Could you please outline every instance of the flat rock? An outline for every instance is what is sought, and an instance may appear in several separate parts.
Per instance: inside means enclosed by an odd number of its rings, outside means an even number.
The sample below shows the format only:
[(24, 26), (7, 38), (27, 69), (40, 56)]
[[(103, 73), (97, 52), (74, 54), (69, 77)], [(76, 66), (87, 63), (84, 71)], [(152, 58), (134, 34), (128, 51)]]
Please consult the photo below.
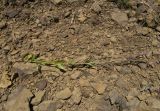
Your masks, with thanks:
[(104, 93), (106, 88), (106, 84), (102, 83), (93, 83), (92, 86), (97, 92), (99, 94), (103, 94)]
[(19, 74), (20, 78), (21, 77), (25, 75), (35, 74), (39, 72), (38, 66), (36, 64), (30, 63), (15, 63), (13, 66), (13, 68), (14, 72)]
[(81, 71), (76, 71), (71, 75), (71, 79), (76, 80), (74, 79), (78, 79), (81, 75)]
[(119, 94), (117, 90), (115, 89), (114, 89), (109, 93), (109, 97), (112, 105), (113, 104), (114, 104), (118, 98), (119, 96)]
[(15, 10), (10, 10), (6, 11), (5, 15), (10, 18), (13, 18), (17, 16), (20, 12), (20, 10), (19, 10), (13, 9)]
[(152, 97), (150, 97), (146, 100), (147, 102), (152, 108), (159, 109), (160, 111), (160, 100), (157, 99)]
[(36, 88), (38, 88), (40, 90), (44, 90), (47, 85), (47, 81), (45, 80), (41, 80), (39, 81), (35, 84)]
[(51, 0), (51, 2), (52, 2), (56, 5), (60, 4), (60, 2), (61, 4), (63, 0)]
[(111, 15), (112, 19), (117, 22), (117, 23), (122, 24), (128, 21), (128, 17), (127, 14), (121, 11), (117, 10), (116, 10), (112, 12)]
[(69, 88), (65, 88), (65, 89), (57, 93), (56, 96), (58, 99), (63, 99), (64, 100), (69, 99), (72, 95), (72, 93), (70, 89)]
[(35, 97), (32, 99), (31, 104), (35, 106), (36, 105), (40, 104), (41, 100), (42, 101), (45, 94), (45, 91), (39, 91), (35, 93)]
[(4, 72), (2, 75), (1, 79), (0, 80), (0, 88), (7, 88), (12, 84), (7, 72)]
[(98, 2), (94, 2), (91, 7), (92, 10), (97, 13), (100, 13), (102, 9), (99, 4)]
[(2, 21), (1, 23), (0, 21), (0, 29), (4, 29), (7, 25), (6, 22)]
[(82, 98), (82, 94), (80, 88), (77, 88), (75, 87), (72, 93), (72, 97), (71, 98), (75, 104), (79, 104), (80, 103)]
[(79, 81), (80, 86), (85, 87), (89, 87), (90, 85), (89, 81), (86, 79), (82, 79), (82, 77)]
[(9, 96), (8, 100), (5, 104), (4, 107), (6, 111), (30, 111), (30, 107), (29, 102), (33, 96), (33, 95), (29, 89), (24, 88), (20, 88), (18, 89), (13, 93)]

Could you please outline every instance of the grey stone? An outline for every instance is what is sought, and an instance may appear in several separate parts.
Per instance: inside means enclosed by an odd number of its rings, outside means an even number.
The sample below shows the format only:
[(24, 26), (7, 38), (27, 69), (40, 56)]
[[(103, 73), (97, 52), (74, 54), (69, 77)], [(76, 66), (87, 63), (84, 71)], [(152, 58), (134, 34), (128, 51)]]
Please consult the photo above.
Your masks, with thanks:
[(47, 85), (47, 81), (45, 80), (41, 80), (39, 81), (34, 85), (40, 90), (44, 90)]
[(109, 97), (112, 105), (113, 104), (114, 104), (118, 98), (119, 96), (119, 94), (117, 90), (115, 89), (114, 89), (109, 93)]

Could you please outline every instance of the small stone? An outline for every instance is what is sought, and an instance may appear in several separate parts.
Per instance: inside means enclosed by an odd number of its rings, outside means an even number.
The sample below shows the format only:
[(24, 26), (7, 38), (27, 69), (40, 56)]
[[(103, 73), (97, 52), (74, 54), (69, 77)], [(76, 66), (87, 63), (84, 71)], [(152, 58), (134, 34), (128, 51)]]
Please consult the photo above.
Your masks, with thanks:
[(110, 40), (111, 42), (116, 43), (117, 41), (118, 40), (114, 37), (111, 37)]
[(120, 69), (118, 69), (119, 72), (123, 74), (131, 74), (132, 72), (131, 68), (130, 68), (127, 66), (122, 66), (124, 67), (120, 67)]
[(158, 109), (160, 110), (160, 101), (158, 99), (151, 97), (146, 100), (149, 105), (153, 108)]
[(75, 87), (72, 93), (72, 95), (71, 99), (72, 99), (74, 103), (78, 105), (81, 101), (82, 98), (82, 94), (80, 88), (77, 88)]
[(80, 79), (79, 82), (80, 86), (85, 87), (89, 87), (90, 85), (89, 81), (86, 79)]
[(120, 79), (116, 81), (116, 85), (121, 88), (124, 89), (129, 89), (128, 83), (125, 79), (121, 78)]
[(156, 30), (160, 32), (160, 26), (159, 26), (155, 28), (157, 29)]
[(136, 98), (134, 98), (128, 102), (127, 105), (129, 107), (137, 107), (140, 103), (140, 101)]
[(117, 10), (115, 12), (114, 10), (111, 14), (112, 19), (118, 23), (120, 24), (124, 24), (123, 23), (128, 21), (128, 17), (126, 13), (125, 13), (121, 11)]
[(115, 89), (113, 89), (109, 94), (110, 100), (112, 105), (113, 104), (114, 104), (118, 98), (119, 96), (119, 94), (117, 90)]
[(126, 97), (128, 101), (129, 101), (138, 96), (140, 93), (136, 88), (132, 88), (129, 92), (127, 96)]
[(35, 106), (36, 105), (40, 104), (41, 100), (42, 101), (45, 94), (45, 91), (40, 91), (36, 93), (35, 92), (35, 97), (32, 99), (31, 104)]
[(146, 69), (147, 68), (147, 64), (145, 63), (139, 63), (138, 66), (142, 69)]
[(102, 9), (101, 8), (98, 2), (94, 2), (91, 7), (91, 9), (97, 13), (100, 13)]
[(34, 106), (33, 109), (35, 111), (56, 111), (57, 110), (56, 103), (50, 100), (46, 100), (48, 101), (45, 101), (41, 103), (37, 106)]
[(80, 22), (84, 22), (87, 18), (83, 12), (80, 12), (79, 16), (78, 14), (78, 19)]
[(61, 4), (63, 0), (51, 0), (51, 2), (52, 2), (56, 5)]
[(150, 32), (150, 29), (146, 27), (141, 27), (137, 28), (137, 33), (145, 36), (146, 35)]
[(76, 71), (71, 75), (71, 79), (75, 80), (79, 78), (81, 75), (81, 71)]
[(42, 81), (38, 81), (35, 85), (37, 89), (38, 88), (40, 90), (44, 90), (47, 85), (47, 81), (45, 80), (40, 80)]
[(66, 1), (70, 3), (80, 1), (78, 0), (68, 0)]
[(104, 93), (106, 88), (106, 84), (102, 83), (93, 83), (92, 86), (97, 92), (99, 94), (103, 94)]
[(56, 97), (59, 99), (65, 100), (70, 98), (72, 95), (72, 93), (70, 89), (69, 88), (65, 88), (65, 89), (61, 91), (56, 94)]
[(20, 12), (20, 10), (10, 10), (6, 12), (5, 15), (10, 18), (13, 18), (17, 16)]
[(19, 77), (23, 78), (25, 75), (36, 74), (39, 72), (39, 69), (37, 65), (32, 63), (16, 63), (13, 65), (13, 69), (15, 73), (18, 73)]
[(149, 94), (141, 94), (143, 95), (138, 95), (138, 99), (142, 101), (143, 101), (149, 97), (151, 95)]
[(6, 28), (7, 25), (6, 22), (2, 21), (1, 23), (0, 21), (0, 29), (2, 29)]
[(29, 89), (23, 88), (19, 88), (21, 89), (14, 90), (16, 91), (10, 94), (12, 95), (9, 95), (9, 97), (7, 101), (4, 106), (5, 110), (6, 111), (23, 111), (21, 110), (26, 111), (30, 111), (29, 102), (33, 96), (33, 95)]
[(155, 47), (157, 47), (159, 45), (159, 41), (156, 39), (155, 39), (152, 41), (152, 45)]
[(4, 72), (2, 75), (0, 82), (0, 88), (7, 88), (12, 84), (8, 74), (7, 72)]

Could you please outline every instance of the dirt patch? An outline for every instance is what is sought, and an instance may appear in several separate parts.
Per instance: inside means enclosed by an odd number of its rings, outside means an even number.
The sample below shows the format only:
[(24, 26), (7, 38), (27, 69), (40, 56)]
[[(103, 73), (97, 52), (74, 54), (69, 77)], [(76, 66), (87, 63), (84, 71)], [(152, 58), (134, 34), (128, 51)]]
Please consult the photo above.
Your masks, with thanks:
[[(148, 108), (148, 111), (160, 111), (160, 44), (159, 3), (151, 0), (137, 0), (133, 1), (117, 0), (119, 1), (111, 0), (93, 0), (20, 0), (0, 0), (0, 74), (1, 78), (6, 80), (0, 81), (0, 110), (5, 111), (21, 111), (22, 109), (25, 111), (106, 111), (144, 111)], [(29, 61), (24, 61), (25, 54), (32, 54), (39, 58)], [(65, 66), (65, 71), (59, 70)], [(55, 61), (65, 61), (63, 62), (57, 62), (55, 66)], [(16, 107), (12, 101), (18, 104)], [(94, 63), (94, 65), (90, 65), (89, 63)], [(86, 67), (87, 64), (91, 67)], [(26, 93), (30, 95), (27, 97)], [(75, 67), (70, 67), (71, 65)]]

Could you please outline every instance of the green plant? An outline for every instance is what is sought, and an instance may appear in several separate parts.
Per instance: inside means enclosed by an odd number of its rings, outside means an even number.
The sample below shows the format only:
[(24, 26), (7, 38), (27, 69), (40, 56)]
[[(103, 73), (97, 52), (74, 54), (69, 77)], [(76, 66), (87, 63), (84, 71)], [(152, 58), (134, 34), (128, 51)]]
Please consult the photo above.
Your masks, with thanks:
[(64, 65), (65, 61), (61, 60), (51, 61), (47, 61), (43, 59), (41, 59), (36, 56), (32, 54), (26, 54), (28, 55), (24, 55), (26, 56), (22, 59), (26, 62), (35, 63), (40, 65), (44, 65), (51, 66), (55, 67), (63, 71), (66, 71), (66, 69)]
[(92, 63), (91, 60), (87, 60), (82, 63), (78, 63), (73, 60), (71, 60), (67, 62), (63, 60), (59, 60), (51, 61), (53, 60), (47, 61), (43, 59), (41, 59), (37, 56), (33, 54), (26, 54), (23, 59), (23, 61), (33, 63), (37, 63), (35, 64), (50, 66), (55, 67), (61, 70), (62, 71), (66, 71), (66, 67), (71, 68), (76, 68), (85, 67), (90, 68), (94, 66), (95, 65), (93, 61)]

